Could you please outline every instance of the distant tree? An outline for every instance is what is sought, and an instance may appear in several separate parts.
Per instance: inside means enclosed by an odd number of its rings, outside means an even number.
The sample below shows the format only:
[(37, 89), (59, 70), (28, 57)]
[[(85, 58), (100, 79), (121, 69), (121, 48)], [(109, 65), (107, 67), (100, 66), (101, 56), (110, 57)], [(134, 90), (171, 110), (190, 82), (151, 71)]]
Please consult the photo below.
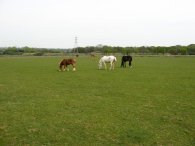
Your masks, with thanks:
[(190, 55), (195, 55), (195, 44), (191, 44), (187, 46), (187, 53)]
[(127, 48), (126, 50), (126, 48), (122, 48), (121, 51), (122, 54), (125, 55), (126, 55)]
[(132, 53), (134, 53), (134, 48), (132, 47), (126, 47), (126, 54), (129, 55)]
[(33, 48), (31, 48), (27, 46), (26, 46), (22, 48), (20, 48), (24, 50), (24, 53), (34, 53), (36, 50)]
[(179, 54), (182, 55), (187, 55), (187, 47), (185, 46), (181, 46), (179, 49)]
[[(104, 46), (100, 45), (96, 46), (78, 47), (78, 52), (81, 53), (86, 53), (99, 52), (107, 55), (111, 54), (120, 53), (124, 55), (128, 55), (132, 53), (145, 55), (146, 54), (163, 54), (168, 53), (172, 55), (184, 55), (188, 54), (191, 55), (195, 55), (195, 44), (191, 44), (187, 46), (181, 46), (179, 45), (167, 47), (161, 46), (151, 46), (131, 47), (123, 47), (115, 46), (117, 47), (108, 46)], [(16, 47), (0, 48), (0, 55), (20, 55), (24, 53), (32, 53), (37, 56), (40, 56), (45, 54), (46, 53), (75, 53), (74, 49), (55, 49), (37, 48), (33, 48), (26, 46), (25, 47), (19, 48)]]
[(103, 54), (108, 55), (111, 53), (112, 53), (112, 47), (108, 46), (103, 46)]
[(8, 55), (19, 55), (23, 54), (23, 50), (19, 48), (13, 47), (8, 47), (3, 53), (3, 54)]

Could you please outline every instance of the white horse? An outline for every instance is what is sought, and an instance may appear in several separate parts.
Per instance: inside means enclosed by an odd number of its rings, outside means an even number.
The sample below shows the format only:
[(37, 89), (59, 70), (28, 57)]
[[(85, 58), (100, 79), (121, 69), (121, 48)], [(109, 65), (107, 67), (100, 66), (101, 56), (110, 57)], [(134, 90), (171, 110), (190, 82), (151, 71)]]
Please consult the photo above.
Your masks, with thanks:
[(102, 67), (102, 64), (104, 64), (104, 68), (107, 69), (106, 63), (110, 63), (110, 70), (113, 69), (114, 71), (114, 65), (117, 60), (115, 56), (103, 56), (99, 61), (99, 69), (103, 68)]

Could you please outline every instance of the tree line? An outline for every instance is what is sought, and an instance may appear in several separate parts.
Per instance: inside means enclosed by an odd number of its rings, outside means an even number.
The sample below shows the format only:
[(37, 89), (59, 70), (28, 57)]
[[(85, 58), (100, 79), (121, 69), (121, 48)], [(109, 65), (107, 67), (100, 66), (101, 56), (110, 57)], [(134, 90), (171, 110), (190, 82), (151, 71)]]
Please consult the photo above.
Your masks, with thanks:
[(130, 47), (110, 46), (101, 46), (103, 45), (94, 46), (80, 47), (68, 49), (60, 49), (56, 48), (50, 49), (44, 48), (40, 48), (22, 47), (6, 47), (8, 48), (1, 47), (0, 50), (0, 55), (32, 55), (36, 56), (49, 55), (61, 55), (65, 53), (96, 53), (109, 54), (120, 53), (124, 55), (132, 54), (143, 55), (195, 55), (195, 44), (191, 44), (187, 46), (183, 46), (179, 45), (166, 47), (164, 46), (148, 46), (134, 47)]

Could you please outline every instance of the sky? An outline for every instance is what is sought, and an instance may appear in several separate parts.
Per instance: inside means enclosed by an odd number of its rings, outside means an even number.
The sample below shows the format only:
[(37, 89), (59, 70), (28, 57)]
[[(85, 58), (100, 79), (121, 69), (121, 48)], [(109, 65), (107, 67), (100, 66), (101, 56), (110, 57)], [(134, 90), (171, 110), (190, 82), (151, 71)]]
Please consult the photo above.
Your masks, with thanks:
[(195, 0), (0, 0), (0, 47), (7, 47), (11, 46), (22, 47), (26, 46), (30, 47), (45, 48), (71, 48), (75, 47), (75, 37), (78, 38), (77, 44), (81, 47), (101, 45), (120, 46), (124, 47), (129, 46), (161, 46), (184, 45), (195, 44)]

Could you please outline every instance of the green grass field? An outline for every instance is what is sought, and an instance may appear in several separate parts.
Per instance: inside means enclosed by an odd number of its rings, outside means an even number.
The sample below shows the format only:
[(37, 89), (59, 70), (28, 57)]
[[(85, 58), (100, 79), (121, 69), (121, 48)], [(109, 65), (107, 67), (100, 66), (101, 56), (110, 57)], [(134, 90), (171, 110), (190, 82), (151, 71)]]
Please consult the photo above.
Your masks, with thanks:
[(0, 57), (0, 145), (5, 146), (60, 146), (69, 145), (73, 146), (102, 145), (141, 146), (191, 146), (195, 145), (195, 57), (133, 57), (133, 68), (120, 68), (120, 56), (114, 71), (97, 70), (98, 58), (94, 60), (86, 56), (82, 56), (77, 59), (77, 71), (58, 72), (58, 63), (63, 57)]

